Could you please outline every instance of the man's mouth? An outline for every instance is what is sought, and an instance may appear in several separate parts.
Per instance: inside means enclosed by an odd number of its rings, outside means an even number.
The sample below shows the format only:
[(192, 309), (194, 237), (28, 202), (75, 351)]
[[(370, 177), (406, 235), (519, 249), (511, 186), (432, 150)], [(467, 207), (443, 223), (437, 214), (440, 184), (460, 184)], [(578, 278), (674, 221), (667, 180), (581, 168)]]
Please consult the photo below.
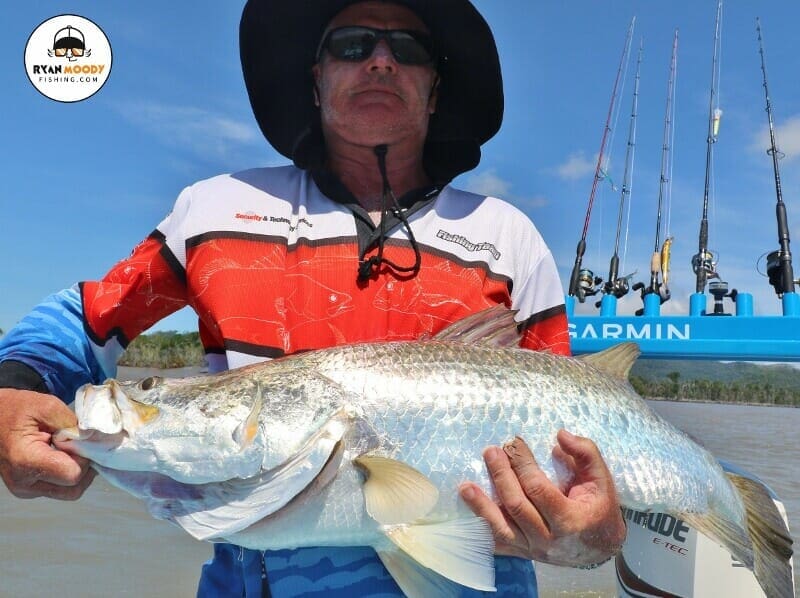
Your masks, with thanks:
[(370, 84), (361, 87), (357, 87), (352, 91), (353, 95), (370, 94), (376, 94), (391, 95), (402, 99), (402, 96), (397, 89), (391, 86)]

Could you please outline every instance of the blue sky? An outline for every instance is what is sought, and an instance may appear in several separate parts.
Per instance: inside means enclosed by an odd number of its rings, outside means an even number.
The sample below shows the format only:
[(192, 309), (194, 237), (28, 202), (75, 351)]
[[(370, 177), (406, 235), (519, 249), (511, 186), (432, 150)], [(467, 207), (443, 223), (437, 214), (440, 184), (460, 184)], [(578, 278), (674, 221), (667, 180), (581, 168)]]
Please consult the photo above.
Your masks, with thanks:
[[(5, 32), (0, 44), (6, 63), (2, 100), (2, 203), (0, 328), (7, 330), (44, 296), (77, 281), (99, 277), (157, 225), (183, 187), (199, 179), (245, 168), (286, 163), (263, 139), (252, 116), (240, 74), (237, 41), (241, 2), (182, 1), (125, 3), (76, 1), (10, 3), (4, 10)], [(459, 186), (502, 196), (530, 214), (553, 250), (563, 278), (568, 279), (581, 230), (617, 64), (630, 18), (637, 16), (634, 44), (644, 43), (631, 200), (632, 210), (623, 273), (640, 272), (633, 280), (647, 280), (653, 241), (670, 48), (674, 29), (679, 29), (671, 231), (674, 236), (671, 299), (664, 311), (685, 314), (695, 281), (688, 261), (696, 250), (702, 201), (715, 0), (678, 0), (669, 2), (574, 0), (568, 2), (517, 0), (475, 0), (496, 34), (504, 72), (507, 111), (502, 131), (485, 146), (480, 167), (456, 180)], [(779, 314), (781, 304), (756, 268), (759, 255), (777, 248), (774, 183), (767, 148), (765, 107), (755, 29), (755, 16), (762, 17), (770, 89), (780, 149), (786, 154), (780, 165), (793, 240), (800, 243), (800, 90), (797, 83), (800, 61), (796, 38), (800, 4), (793, 0), (728, 1), (723, 10), (720, 101), (724, 116), (715, 153), (715, 189), (709, 247), (720, 254), (719, 270), (731, 286), (754, 294), (757, 314)], [(109, 81), (93, 98), (74, 104), (60, 104), (44, 98), (29, 84), (21, 61), (27, 37), (41, 21), (60, 13), (80, 14), (101, 25), (112, 43), (114, 62)], [(613, 247), (619, 192), (604, 183), (596, 201), (584, 264), (605, 277)], [(633, 63), (622, 96), (609, 169), (612, 179), (621, 183), (633, 83)], [(184, 311), (158, 324), (159, 329), (191, 330), (196, 325), (192, 313)], [(630, 295), (620, 303), (620, 311), (631, 312), (641, 304), (637, 296)]]

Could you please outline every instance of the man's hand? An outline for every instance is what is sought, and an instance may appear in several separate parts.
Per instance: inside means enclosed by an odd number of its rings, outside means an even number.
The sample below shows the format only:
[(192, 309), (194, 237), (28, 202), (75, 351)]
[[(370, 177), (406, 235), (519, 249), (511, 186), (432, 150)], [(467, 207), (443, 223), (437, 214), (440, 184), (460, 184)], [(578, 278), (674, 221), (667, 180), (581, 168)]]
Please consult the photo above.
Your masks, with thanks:
[(50, 446), (51, 434), (60, 429), (77, 425), (75, 414), (56, 397), (34, 392), (0, 388), (0, 475), (11, 493), (20, 498), (33, 498), (43, 496), (64, 500), (77, 500), (95, 477), (95, 471), (90, 469), (88, 460), (81, 457), (69, 455)]
[(475, 513), (488, 521), (494, 532), (497, 553), (531, 559), (558, 565), (587, 566), (605, 561), (618, 551), (624, 541), (626, 532), (612, 478), (596, 446), (591, 440), (573, 435), (562, 429), (557, 435), (558, 443), (552, 454), (564, 463), (575, 475), (566, 488), (561, 489), (550, 481), (539, 467), (526, 443), (518, 437), (502, 448), (490, 447), (483, 453), (499, 502), (495, 503), (475, 484), (468, 482), (460, 487), (461, 497)]

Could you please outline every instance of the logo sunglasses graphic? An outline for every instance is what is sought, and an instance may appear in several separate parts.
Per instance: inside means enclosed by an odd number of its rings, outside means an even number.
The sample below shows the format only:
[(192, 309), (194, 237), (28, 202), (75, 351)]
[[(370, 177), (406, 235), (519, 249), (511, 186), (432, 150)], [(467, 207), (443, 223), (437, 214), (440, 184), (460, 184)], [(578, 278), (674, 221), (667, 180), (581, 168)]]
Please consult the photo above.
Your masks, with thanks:
[(70, 61), (75, 61), (81, 57), (89, 57), (91, 54), (91, 49), (86, 50), (85, 37), (81, 31), (71, 26), (67, 26), (57, 31), (54, 37), (53, 45), (52, 49), (48, 49), (48, 56), (53, 57), (65, 57)]

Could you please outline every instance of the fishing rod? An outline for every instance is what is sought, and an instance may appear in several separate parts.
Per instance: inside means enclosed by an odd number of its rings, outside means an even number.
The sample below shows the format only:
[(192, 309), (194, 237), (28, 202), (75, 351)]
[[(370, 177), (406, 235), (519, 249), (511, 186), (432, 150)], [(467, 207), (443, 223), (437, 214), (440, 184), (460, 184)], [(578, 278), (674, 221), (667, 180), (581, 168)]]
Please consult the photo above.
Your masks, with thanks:
[(722, 9), (722, 0), (718, 0), (715, 29), (709, 109), (705, 178), (702, 219), (700, 225), (698, 253), (692, 259), (692, 266), (696, 276), (696, 293), (703, 293), (709, 278), (720, 278), (716, 271), (713, 256), (708, 249), (708, 211), (712, 164), (713, 160), (713, 147), (716, 142), (721, 116), (721, 111), (717, 106), (715, 110), (716, 91), (718, 82), (718, 58), (720, 46), (720, 29)]
[(586, 239), (598, 183), (605, 177), (602, 166), (608, 135), (611, 129), (610, 125), (616, 99), (619, 82), (629, 54), (635, 21), (634, 15), (629, 26), (624, 47), (616, 75), (599, 153), (593, 182), (590, 194), (581, 238), (577, 246), (575, 263), (571, 273), (568, 294), (572, 296), (577, 296), (579, 301), (584, 303), (586, 295), (592, 295), (597, 292), (593, 287), (601, 281), (594, 278), (594, 274), (589, 270), (581, 268), (583, 258), (586, 248)]
[(760, 18), (756, 18), (759, 48), (768, 119), (770, 140), (770, 148), (767, 152), (772, 158), (777, 201), (776, 212), (780, 249), (770, 253), (767, 259), (767, 269), (769, 281), (778, 296), (782, 297), (784, 293), (793, 293), (795, 284), (791, 257), (788, 221), (786, 207), (783, 201), (779, 165), (779, 161), (783, 156), (777, 147), (771, 103), (768, 88)]
[[(664, 210), (664, 205), (671, 196), (671, 181), (672, 159), (671, 147), (674, 136), (673, 120), (679, 33), (677, 28), (674, 33), (670, 63), (662, 143), (661, 162), (654, 249), (650, 262), (650, 284), (646, 288), (644, 283), (637, 283), (632, 289), (642, 291), (642, 299), (645, 295), (654, 293), (659, 295), (661, 304), (670, 299), (671, 295), (668, 286), (669, 267), (672, 238), (669, 234), (669, 227), (665, 229), (665, 239), (662, 247), (661, 242), (662, 218)], [(637, 310), (637, 315), (642, 315), (645, 310)]]
[(622, 186), (618, 214), (614, 252), (610, 261), (609, 275), (606, 283), (603, 288), (604, 293), (620, 298), (627, 294), (629, 290), (629, 282), (633, 274), (619, 278), (619, 250), (622, 222), (626, 204), (630, 197), (632, 181), (632, 169), (635, 151), (636, 125), (638, 106), (640, 71), (643, 49), (643, 41), (640, 41), (638, 53), (631, 113)]

